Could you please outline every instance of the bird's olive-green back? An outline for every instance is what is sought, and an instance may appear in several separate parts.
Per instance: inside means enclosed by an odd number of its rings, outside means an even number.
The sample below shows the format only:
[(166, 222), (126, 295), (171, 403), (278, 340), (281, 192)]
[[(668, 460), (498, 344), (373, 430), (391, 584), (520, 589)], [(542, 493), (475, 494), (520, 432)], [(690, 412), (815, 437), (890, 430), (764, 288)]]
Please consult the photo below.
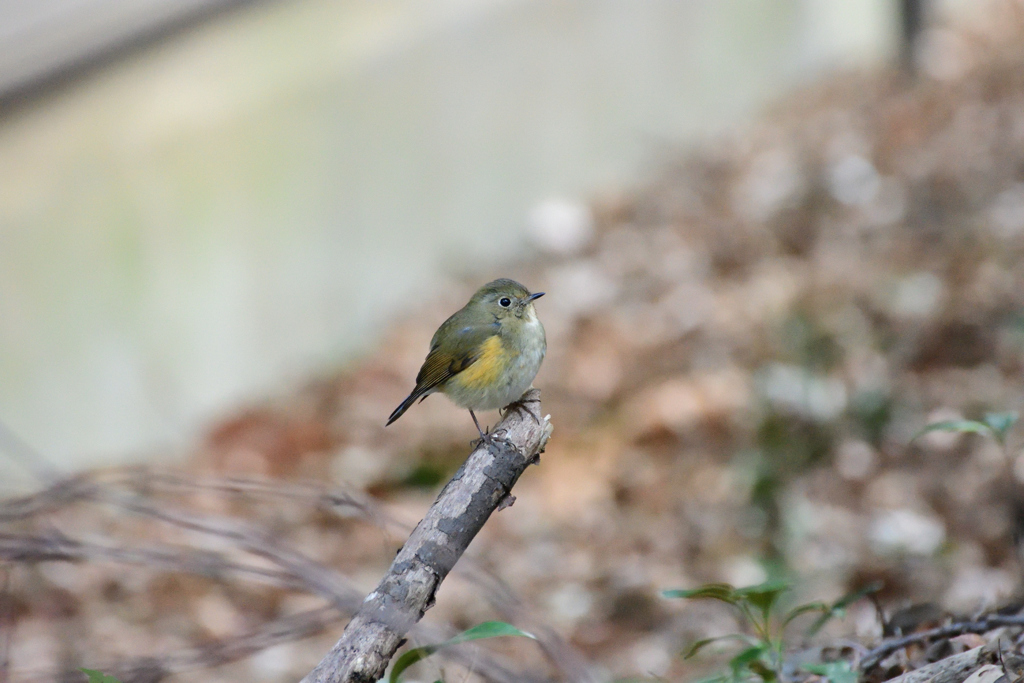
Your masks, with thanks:
[[(518, 350), (517, 333), (523, 323), (520, 315), (525, 301), (530, 295), (529, 290), (519, 283), (510, 279), (498, 279), (483, 285), (463, 308), (452, 315), (438, 328), (431, 341), (431, 349), (417, 376), (416, 391), (424, 393), (442, 384), (477, 360), (485, 341), (495, 335), (501, 335), (503, 343), (513, 350)], [(506, 307), (501, 305), (503, 297), (512, 300), (512, 305)]]

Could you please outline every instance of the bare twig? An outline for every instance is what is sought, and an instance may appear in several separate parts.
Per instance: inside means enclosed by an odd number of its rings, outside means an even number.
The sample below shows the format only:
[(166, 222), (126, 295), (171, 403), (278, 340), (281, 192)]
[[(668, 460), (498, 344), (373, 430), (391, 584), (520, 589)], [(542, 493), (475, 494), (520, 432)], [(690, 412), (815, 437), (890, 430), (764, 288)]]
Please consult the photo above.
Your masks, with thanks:
[(866, 671), (877, 664), (888, 655), (893, 652), (913, 644), (921, 643), (937, 638), (948, 637), (970, 633), (984, 633), (1003, 626), (1024, 626), (1024, 615), (1003, 615), (993, 614), (975, 620), (964, 622), (958, 622), (901, 637), (888, 640), (868, 652), (861, 661), (861, 669)]
[[(0, 533), (0, 560), (31, 563), (50, 561), (95, 561), (144, 566), (154, 569), (199, 575), (218, 579), (240, 577), (283, 588), (304, 590), (309, 587), (301, 578), (290, 572), (234, 562), (216, 552), (159, 545), (140, 548), (129, 548), (80, 540), (53, 533), (44, 536)], [(359, 599), (353, 603), (358, 608)]]
[(304, 505), (336, 512), (345, 511), (353, 516), (361, 517), (380, 526), (401, 524), (392, 518), (370, 497), (363, 493), (334, 486), (329, 488), (318, 484), (241, 477), (207, 478), (195, 480), (172, 474), (145, 469), (137, 472), (134, 478), (137, 488), (149, 491), (166, 491), (190, 494), (203, 491), (208, 491), (260, 498), (276, 498), (297, 501)]
[(0, 503), (0, 523), (8, 523), (34, 517), (92, 497), (100, 490), (101, 486), (93, 475), (87, 473), (59, 480), (46, 488), (31, 495), (13, 498)]
[(182, 651), (161, 658), (165, 663), (164, 668), (172, 673), (215, 666), (240, 659), (265, 649), (282, 643), (301, 639), (320, 632), (326, 627), (340, 620), (341, 615), (331, 607), (323, 607), (276, 619), (246, 634), (222, 640), (213, 648), (206, 646)]
[[(188, 648), (161, 655), (140, 657), (126, 660), (94, 664), (125, 683), (155, 683), (170, 675), (221, 665), (236, 661), (273, 646), (302, 639), (323, 631), (327, 627), (341, 620), (342, 616), (332, 607), (327, 606), (282, 617), (265, 623), (249, 632), (211, 642), (199, 647)], [(65, 680), (63, 671), (45, 670), (19, 671), (19, 680), (30, 681), (44, 681)]]
[(166, 507), (160, 507), (141, 497), (135, 496), (112, 496), (107, 499), (128, 510), (187, 529), (227, 539), (254, 555), (266, 558), (292, 575), (301, 578), (309, 589), (334, 603), (341, 612), (348, 613), (354, 601), (359, 601), (363, 595), (346, 582), (339, 574), (303, 555), (280, 545), (265, 533), (235, 520), (215, 518)]
[[(440, 585), (492, 512), (508, 497), (513, 486), (527, 466), (537, 459), (551, 433), (550, 422), (524, 410), (507, 411), (496, 430), (504, 437), (493, 444), (481, 443), (446, 486), (408, 539), (375, 591), (366, 598), (359, 612), (350, 622), (340, 640), (315, 669), (304, 679), (304, 683), (335, 683), (343, 680), (365, 683), (379, 680), (404, 637), (429, 608)], [(539, 403), (539, 392), (531, 389), (522, 400)]]
[(981, 665), (996, 660), (994, 644), (990, 644), (972, 649), (962, 653), (948, 657), (902, 674), (895, 678), (890, 679), (887, 683), (961, 683), (975, 670)]

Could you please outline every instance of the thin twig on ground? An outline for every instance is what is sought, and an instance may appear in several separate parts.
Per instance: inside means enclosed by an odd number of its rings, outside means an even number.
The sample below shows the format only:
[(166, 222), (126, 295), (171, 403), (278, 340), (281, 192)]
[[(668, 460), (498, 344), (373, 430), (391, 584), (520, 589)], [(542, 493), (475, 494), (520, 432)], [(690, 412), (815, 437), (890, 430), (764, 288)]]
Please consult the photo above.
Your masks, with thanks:
[(902, 674), (890, 680), (886, 683), (962, 683), (974, 671), (980, 666), (986, 663), (990, 663), (996, 660), (995, 644), (990, 644), (975, 648), (959, 654), (953, 655)]
[(338, 609), (344, 613), (348, 613), (354, 601), (358, 602), (361, 596), (341, 575), (303, 555), (281, 545), (260, 530), (235, 520), (206, 516), (165, 506), (158, 506), (140, 496), (112, 496), (107, 499), (123, 508), (182, 528), (228, 539), (247, 552), (270, 561), (295, 576), (300, 577), (313, 592), (335, 603)]
[[(124, 683), (155, 683), (170, 675), (227, 664), (247, 657), (273, 646), (302, 639), (320, 632), (344, 617), (331, 606), (326, 606), (271, 620), (246, 633), (213, 641), (202, 646), (187, 648), (160, 655), (143, 657), (97, 664), (107, 673), (116, 677)], [(64, 680), (67, 672), (63, 670), (20, 671), (19, 679), (27, 682)]]
[(105, 562), (142, 566), (157, 570), (191, 574), (221, 579), (237, 577), (292, 590), (307, 590), (308, 584), (291, 572), (234, 562), (213, 551), (162, 545), (154, 545), (138, 548), (123, 547), (110, 543), (100, 543), (71, 538), (58, 534), (37, 535), (0, 533), (0, 561), (32, 563), (54, 561), (80, 562), (84, 561)]
[(956, 636), (968, 633), (984, 633), (1003, 626), (1024, 626), (1024, 615), (1002, 615), (994, 614), (970, 621), (953, 623), (943, 626), (884, 641), (878, 646), (870, 650), (861, 660), (861, 669), (865, 671), (876, 665), (889, 654), (907, 646), (924, 642), (937, 638)]

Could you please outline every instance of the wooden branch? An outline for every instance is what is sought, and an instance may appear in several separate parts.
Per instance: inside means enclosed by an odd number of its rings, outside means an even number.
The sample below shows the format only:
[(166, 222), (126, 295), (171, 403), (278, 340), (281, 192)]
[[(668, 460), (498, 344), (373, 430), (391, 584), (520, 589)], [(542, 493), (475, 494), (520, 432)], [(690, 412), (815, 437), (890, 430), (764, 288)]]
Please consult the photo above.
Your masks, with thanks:
[(374, 683), (382, 678), (389, 662), (404, 641), (404, 636), (433, 604), (435, 595), (442, 582), (491, 514), (512, 503), (511, 489), (527, 466), (537, 461), (552, 430), (549, 419), (532, 410), (540, 406), (539, 391), (532, 389), (506, 413), (494, 432), (505, 439), (491, 446), (480, 444), (470, 455), (414, 530), (379, 585), (364, 601), (360, 610), (347, 626), (341, 638), (315, 669), (303, 679), (303, 683)]

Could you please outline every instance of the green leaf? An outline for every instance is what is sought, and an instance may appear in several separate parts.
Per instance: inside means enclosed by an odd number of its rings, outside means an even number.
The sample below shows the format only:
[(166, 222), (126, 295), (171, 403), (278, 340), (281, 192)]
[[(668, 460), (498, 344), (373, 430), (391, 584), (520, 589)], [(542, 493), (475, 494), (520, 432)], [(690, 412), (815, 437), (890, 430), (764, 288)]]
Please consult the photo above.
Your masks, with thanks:
[(750, 670), (759, 676), (767, 683), (777, 680), (778, 676), (777, 672), (765, 662), (759, 659), (750, 663), (748, 667)]
[(697, 641), (692, 644), (685, 650), (683, 655), (684, 659), (688, 659), (694, 656), (707, 646), (713, 643), (724, 640), (737, 640), (747, 645), (757, 642), (755, 638), (741, 634), (728, 634), (720, 636), (702, 639)]
[(915, 440), (927, 433), (935, 431), (940, 431), (966, 433), (976, 433), (991, 436), (995, 436), (991, 427), (986, 423), (970, 420), (951, 420), (929, 424), (912, 437), (911, 441)]
[(984, 416), (983, 421), (965, 420), (954, 420), (940, 422), (928, 425), (914, 436), (912, 440), (916, 439), (926, 433), (933, 431), (945, 431), (967, 433), (976, 433), (990, 436), (996, 439), (1000, 444), (1004, 443), (1008, 431), (1019, 419), (1018, 413), (1009, 411), (1007, 412), (989, 413)]
[(832, 610), (832, 606), (822, 602), (814, 602), (800, 605), (790, 610), (783, 619), (782, 624), (783, 627), (787, 626), (790, 622), (804, 614), (811, 612), (819, 612), (824, 614), (828, 614)]
[(832, 609), (843, 609), (865, 597), (880, 590), (884, 587), (884, 581), (878, 580), (869, 583), (844, 595), (833, 603)]
[[(443, 648), (475, 640), (506, 636), (516, 636), (537, 639), (533, 634), (522, 631), (507, 623), (498, 621), (488, 621), (473, 627), (440, 644), (423, 646), (406, 651), (395, 662), (389, 678), (389, 683), (399, 683), (401, 674), (412, 665)], [(111, 683), (105, 680), (98, 683)]]
[(992, 431), (997, 439), (1002, 445), (1005, 441), (1006, 435), (1009, 430), (1019, 419), (1018, 413), (1014, 412), (1001, 412), (999, 413), (989, 413), (984, 416), (983, 421)]
[(733, 586), (723, 583), (709, 583), (694, 589), (685, 590), (679, 589), (666, 590), (662, 592), (663, 597), (673, 598), (696, 599), (711, 599), (718, 600), (733, 605), (737, 605), (737, 599), (736, 590)]
[(85, 668), (81, 668), (79, 669), (88, 676), (88, 683), (120, 683), (120, 681), (114, 677), (105, 674), (99, 671)]
[(827, 612), (823, 613), (808, 629), (805, 635), (811, 637), (818, 633), (831, 619), (845, 617), (845, 611), (847, 607), (870, 594), (874, 593), (880, 590), (885, 584), (881, 581), (874, 581), (860, 588), (850, 592), (841, 597), (832, 604)]
[(832, 683), (857, 683), (858, 679), (858, 673), (852, 670), (849, 662), (842, 660), (839, 661), (813, 665), (805, 665), (803, 668), (810, 673), (816, 674), (827, 679)]
[(772, 608), (780, 595), (790, 589), (789, 584), (783, 581), (770, 581), (757, 585), (734, 590), (735, 597), (748, 603), (759, 609), (766, 620)]
[(760, 644), (743, 650), (729, 661), (729, 665), (735, 676), (739, 676), (743, 669), (753, 670), (749, 666), (754, 662), (760, 660), (767, 650), (766, 645)]
[(535, 640), (537, 636), (521, 630), (505, 622), (497, 621), (488, 621), (477, 625), (455, 636), (437, 647), (444, 647), (481, 639), (508, 636), (526, 637)]

